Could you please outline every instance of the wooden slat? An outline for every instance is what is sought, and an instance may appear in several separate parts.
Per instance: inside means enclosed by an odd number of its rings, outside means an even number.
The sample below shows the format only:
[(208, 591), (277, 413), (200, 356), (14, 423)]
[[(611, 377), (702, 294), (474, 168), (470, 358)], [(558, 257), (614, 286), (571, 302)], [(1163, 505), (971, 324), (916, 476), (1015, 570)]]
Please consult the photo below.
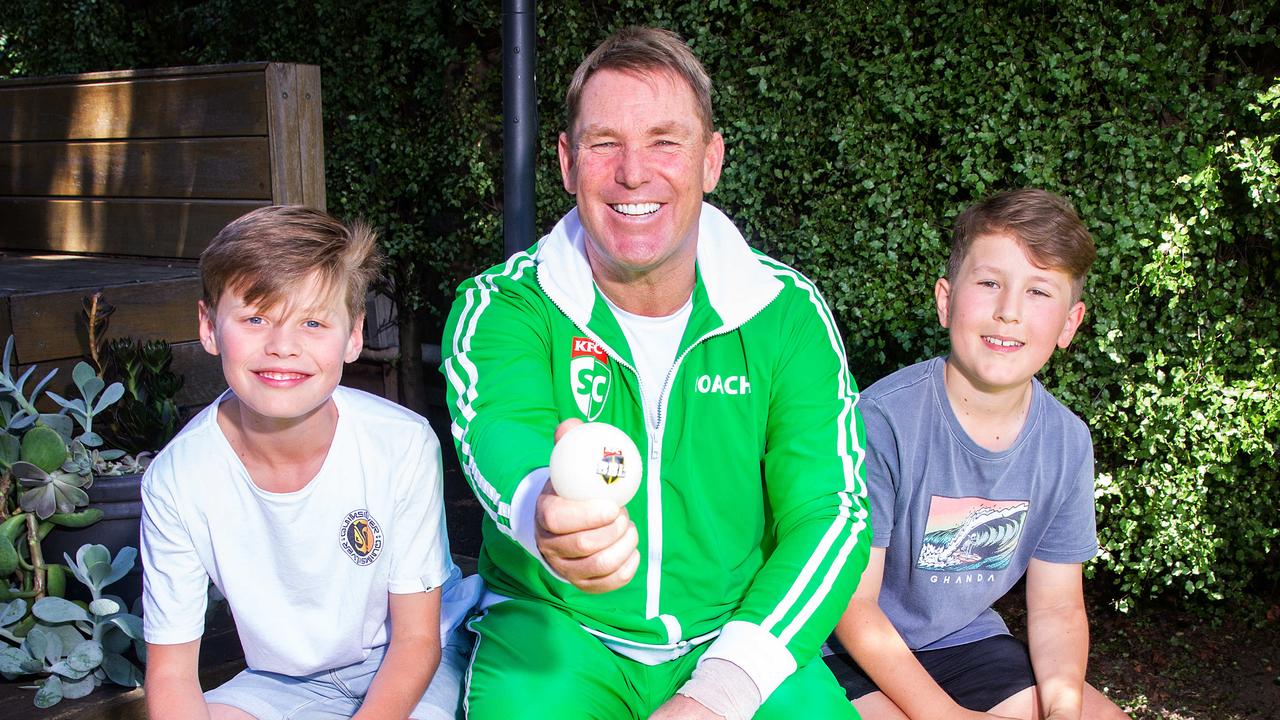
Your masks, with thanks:
[[(201, 293), (200, 280), (196, 277), (103, 287), (105, 299), (117, 308), (110, 321), (111, 333), (145, 340), (160, 339), (176, 342), (196, 339), (198, 335), (196, 305)], [(88, 349), (82, 317), (82, 298), (93, 289), (80, 288), (35, 294), (15, 295), (10, 296), (10, 315), (16, 342), (17, 362), (38, 363), (57, 359), (82, 356)]]
[(319, 100), (320, 94), (320, 75), (318, 66), (271, 63), (266, 70), (271, 149), (273, 201), (278, 204), (299, 204), (324, 209), (325, 203), (323, 172), (323, 131)]
[(253, 209), (268, 204), (267, 200), (249, 201), (211, 200), (206, 201), (113, 199), (93, 200), (42, 198), (0, 198), (0, 249), (40, 252), (68, 252), (196, 259), (209, 242), (228, 222)]
[(40, 85), (65, 84), (77, 84), (128, 79), (138, 80), (156, 78), (251, 72), (263, 70), (269, 63), (265, 62), (238, 63), (139, 69), (134, 69), (92, 72), (51, 76), (24, 77), (0, 79), (0, 88)]
[(267, 141), (263, 138), (234, 138), (136, 142), (34, 143), (0, 144), (0, 195), (37, 196), (137, 197), (236, 199), (270, 199), (272, 182)]
[(234, 136), (265, 136), (267, 132), (265, 81), (261, 72), (55, 85), (40, 87), (0, 87), (0, 140), (13, 141)]
[(301, 157), (298, 152), (299, 132), (297, 117), (297, 67), (291, 64), (271, 63), (265, 72), (268, 107), (272, 192), (273, 202), (277, 204), (303, 204)]
[(195, 261), (105, 258), (78, 255), (10, 253), (0, 253), (0, 296), (4, 297), (61, 290), (90, 292), (102, 287), (198, 277), (198, 265)]
[(323, 126), (321, 106), (321, 82), (320, 67), (312, 65), (297, 65), (297, 71), (299, 96), (298, 117), (302, 176), (303, 204), (322, 210), (326, 209)]

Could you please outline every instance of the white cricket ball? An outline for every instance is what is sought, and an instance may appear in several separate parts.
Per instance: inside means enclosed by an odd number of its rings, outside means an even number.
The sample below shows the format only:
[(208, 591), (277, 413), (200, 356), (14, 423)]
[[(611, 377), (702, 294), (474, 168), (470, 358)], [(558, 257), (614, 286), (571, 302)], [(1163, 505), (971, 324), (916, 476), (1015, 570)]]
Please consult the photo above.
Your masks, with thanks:
[(638, 490), (643, 472), (639, 450), (629, 436), (615, 426), (600, 422), (591, 422), (576, 426), (567, 432), (554, 447), (550, 459), (550, 481), (557, 495), (571, 499), (583, 500), (601, 497), (611, 499), (621, 507), (626, 505)]

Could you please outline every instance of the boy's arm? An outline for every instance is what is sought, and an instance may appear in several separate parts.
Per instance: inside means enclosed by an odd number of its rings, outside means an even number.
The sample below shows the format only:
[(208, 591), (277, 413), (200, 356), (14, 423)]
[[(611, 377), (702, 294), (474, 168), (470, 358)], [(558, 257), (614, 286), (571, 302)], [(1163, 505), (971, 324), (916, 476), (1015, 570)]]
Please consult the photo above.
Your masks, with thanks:
[(441, 657), (439, 621), (441, 598), (440, 587), (427, 592), (401, 594), (389, 593), (390, 639), (385, 658), (375, 676), (363, 703), (353, 719), (372, 720), (379, 718), (405, 719), (419, 702), (433, 677)]
[(917, 660), (878, 604), (878, 595), (882, 585), (886, 548), (871, 548), (867, 566), (844, 614), (835, 630), (836, 636), (861, 668), (871, 677), (883, 694), (911, 720), (944, 719), (992, 719), (1000, 716), (968, 710), (959, 706), (932, 678)]
[(208, 708), (204, 700), (198, 678), (198, 665), (200, 638), (189, 642), (171, 645), (148, 643), (145, 679), (145, 700), (148, 719), (153, 720), (207, 720), (209, 716)]
[(1031, 661), (1036, 675), (1039, 701), (1046, 720), (1077, 719), (1081, 717), (1083, 690), (1089, 645), (1088, 626), (1083, 597), (1081, 565), (1077, 563), (1052, 563), (1032, 558), (1026, 576), (1027, 626)]

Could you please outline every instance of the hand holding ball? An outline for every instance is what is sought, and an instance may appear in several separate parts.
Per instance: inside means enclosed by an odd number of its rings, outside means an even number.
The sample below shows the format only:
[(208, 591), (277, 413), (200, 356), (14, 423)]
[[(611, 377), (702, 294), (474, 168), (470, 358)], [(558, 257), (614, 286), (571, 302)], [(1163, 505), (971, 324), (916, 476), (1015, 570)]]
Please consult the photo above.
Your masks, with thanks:
[(620, 506), (624, 506), (636, 494), (643, 472), (640, 454), (634, 442), (621, 430), (607, 423), (593, 422), (575, 426), (563, 435), (553, 448), (550, 460), (550, 481), (557, 495), (574, 500), (585, 500), (600, 497), (610, 499)]

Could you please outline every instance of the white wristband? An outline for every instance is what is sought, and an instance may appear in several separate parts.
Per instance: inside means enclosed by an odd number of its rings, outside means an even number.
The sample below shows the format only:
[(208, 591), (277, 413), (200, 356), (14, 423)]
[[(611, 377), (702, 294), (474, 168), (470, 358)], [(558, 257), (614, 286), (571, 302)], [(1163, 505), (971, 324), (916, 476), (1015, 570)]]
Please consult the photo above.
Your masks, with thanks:
[(719, 658), (708, 658), (699, 663), (689, 679), (677, 692), (701, 704), (709, 710), (728, 720), (750, 720), (763, 702), (758, 689), (747, 672), (733, 662)]

